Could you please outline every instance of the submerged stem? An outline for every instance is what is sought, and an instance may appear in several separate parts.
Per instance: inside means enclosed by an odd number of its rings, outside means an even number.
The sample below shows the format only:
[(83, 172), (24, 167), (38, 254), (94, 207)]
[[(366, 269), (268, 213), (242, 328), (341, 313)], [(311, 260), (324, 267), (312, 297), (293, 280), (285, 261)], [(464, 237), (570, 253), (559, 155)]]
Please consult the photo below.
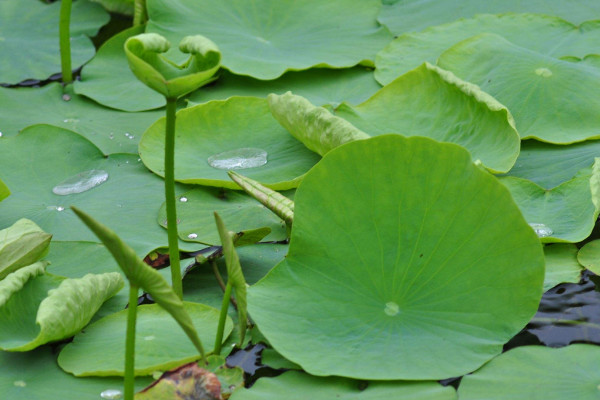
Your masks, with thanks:
[(223, 338), (224, 328), (226, 320), (229, 307), (229, 303), (232, 290), (232, 284), (230, 280), (229, 280), (226, 286), (221, 308), (220, 313), (217, 335), (215, 340), (214, 353), (216, 355), (220, 355), (222, 342)]
[(134, 396), (134, 382), (135, 378), (134, 374), (135, 356), (135, 339), (136, 321), (138, 292), (138, 286), (130, 284), (127, 323), (125, 355), (124, 387), (124, 400), (133, 400)]
[(59, 41), (61, 57), (61, 64), (62, 80), (65, 85), (73, 81), (73, 77), (71, 67), (70, 29), (70, 20), (72, 4), (72, 0), (62, 0), (61, 2), (59, 22)]
[(180, 299), (183, 299), (183, 294), (178, 243), (175, 190), (174, 171), (175, 129), (176, 98), (167, 98), (166, 113), (165, 155), (165, 163), (164, 167), (165, 171), (165, 189), (168, 237), (170, 264), (173, 290), (178, 295)]
[(146, 20), (146, 1), (144, 0), (135, 0), (134, 3), (134, 11), (133, 26), (137, 26), (143, 24)]

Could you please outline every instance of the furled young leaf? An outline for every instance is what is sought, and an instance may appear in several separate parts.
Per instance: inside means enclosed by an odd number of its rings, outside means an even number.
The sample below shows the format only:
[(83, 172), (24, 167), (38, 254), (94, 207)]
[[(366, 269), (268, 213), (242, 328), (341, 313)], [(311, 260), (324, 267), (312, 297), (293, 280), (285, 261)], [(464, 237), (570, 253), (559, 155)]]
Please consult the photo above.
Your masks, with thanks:
[(45, 268), (48, 263), (46, 262), (36, 262), (36, 263), (26, 266), (12, 273), (5, 279), (0, 282), (0, 307), (4, 306), (10, 297), (15, 293), (22, 289), (22, 288), (29, 280), (45, 273)]
[(32, 264), (44, 256), (47, 252), (52, 235), (45, 232), (32, 221), (22, 218), (9, 227), (0, 231), (0, 280), (4, 278), (10, 273), (22, 267)]
[(10, 195), (10, 191), (9, 189), (1, 179), (0, 180), (0, 201), (1, 201)]
[(270, 94), (268, 98), (269, 106), (273, 116), (290, 134), (303, 143), (306, 147), (322, 156), (334, 148), (348, 142), (356, 140), (367, 139), (369, 135), (361, 131), (345, 120), (333, 115), (323, 107), (316, 107), (303, 97), (288, 92), (282, 95)]

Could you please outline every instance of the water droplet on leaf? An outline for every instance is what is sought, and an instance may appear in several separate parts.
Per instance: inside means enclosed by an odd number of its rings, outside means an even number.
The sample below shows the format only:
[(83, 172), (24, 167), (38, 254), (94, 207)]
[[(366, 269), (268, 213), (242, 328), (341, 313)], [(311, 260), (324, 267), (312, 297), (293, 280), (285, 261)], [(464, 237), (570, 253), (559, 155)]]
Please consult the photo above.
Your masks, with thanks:
[(181, 197), (179, 200), (181, 201), (179, 202), (186, 202), (189, 200), (185, 197)]
[(551, 71), (547, 68), (539, 68), (535, 70), (535, 72), (536, 74), (542, 77), (547, 78), (553, 75), (552, 71)]
[(400, 310), (398, 304), (394, 302), (387, 302), (384, 309), (385, 314), (389, 316), (394, 316), (398, 314)]
[(121, 399), (124, 393), (120, 390), (114, 389), (107, 389), (100, 393), (100, 397), (103, 399), (107, 399), (112, 400)]
[(261, 149), (255, 148), (240, 148), (216, 154), (208, 157), (207, 161), (210, 166), (217, 169), (229, 170), (234, 169), (245, 169), (258, 167), (267, 164), (267, 152)]
[(155, 339), (155, 336), (153, 335), (149, 335), (151, 336), (146, 336), (145, 335), (144, 340), (149, 341), (151, 341)]
[(195, 233), (190, 233), (188, 236), (189, 239), (195, 239), (199, 236)]
[(18, 380), (13, 382), (13, 385), (17, 387), (26, 387), (26, 382), (22, 380)]
[(88, 170), (90, 171), (85, 171), (69, 178), (55, 186), (52, 190), (56, 195), (66, 195), (84, 192), (93, 188), (105, 182), (108, 178), (108, 172), (101, 170)]
[(47, 208), (48, 210), (52, 210), (59, 211), (59, 212), (64, 210), (64, 207), (62, 206), (48, 206)]
[(65, 101), (69, 101), (71, 100), (71, 96), (67, 94), (64, 94), (62, 97), (63, 100)]
[(553, 230), (544, 224), (540, 223), (531, 223), (529, 224), (536, 234), (541, 238), (550, 236), (554, 233)]

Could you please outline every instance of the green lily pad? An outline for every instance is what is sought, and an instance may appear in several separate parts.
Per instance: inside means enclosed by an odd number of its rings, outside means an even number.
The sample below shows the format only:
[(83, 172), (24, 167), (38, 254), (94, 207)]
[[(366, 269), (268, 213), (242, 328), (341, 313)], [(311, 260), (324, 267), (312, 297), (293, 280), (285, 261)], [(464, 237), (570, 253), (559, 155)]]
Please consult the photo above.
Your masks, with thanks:
[(125, 15), (132, 16), (134, 13), (134, 0), (90, 0), (100, 4), (108, 11)]
[(241, 389), (234, 392), (230, 400), (272, 400), (284, 398), (288, 400), (303, 400), (309, 398), (313, 400), (328, 400), (332, 399), (349, 400), (378, 400), (382, 399), (431, 400), (453, 400), (457, 398), (455, 390), (451, 387), (444, 387), (435, 382), (361, 382), (343, 378), (333, 377), (325, 378), (312, 376), (302, 372), (291, 371), (274, 378), (261, 378), (249, 389)]
[(501, 352), (503, 344), (521, 329), (535, 313), (541, 297), (544, 271), (543, 253), (537, 237), (526, 223), (507, 190), (485, 171), (473, 165), (467, 151), (458, 145), (436, 142), (427, 138), (387, 135), (345, 144), (331, 151), (306, 175), (295, 196), (295, 213), (289, 255), (264, 278), (248, 290), (249, 313), (275, 350), (313, 375), (334, 375), (365, 379), (442, 379), (468, 373)]
[[(36, 0), (3, 0), (0, 5), (0, 54), (6, 55), (0, 59), (0, 82), (14, 84), (27, 79), (35, 79), (44, 80), (53, 74), (61, 71), (58, 29), (60, 2), (56, 2), (48, 5)], [(77, 68), (93, 57), (95, 51), (93, 43), (88, 36), (93, 36), (101, 26), (107, 23), (109, 19), (108, 13), (100, 6), (85, 0), (74, 1), (71, 12), (70, 37), (71, 56), (73, 68)]]
[(504, 177), (499, 179), (510, 191), (525, 218), (539, 234), (541, 241), (545, 243), (552, 242), (578, 242), (587, 238), (592, 231), (599, 212), (597, 204), (599, 196), (591, 189), (600, 184), (600, 167), (596, 161), (593, 168), (584, 169), (570, 180), (550, 190), (546, 189), (528, 180), (514, 177)]
[(440, 141), (456, 143), (468, 149), (474, 159), (480, 159), (485, 166), (494, 171), (508, 171), (516, 160), (519, 150), (519, 136), (515, 129), (512, 117), (504, 106), (472, 84), (458, 79), (453, 74), (426, 63), (414, 70), (402, 76), (383, 88), (365, 102), (354, 107), (344, 103), (336, 109), (336, 115), (344, 118), (360, 129), (371, 135), (378, 135), (388, 133), (397, 133), (407, 136), (426, 136)]
[(579, 263), (589, 270), (593, 272), (598, 275), (600, 275), (600, 240), (594, 240), (587, 243), (581, 248), (577, 254), (577, 259)]
[(486, 92), (508, 107), (513, 115), (521, 138), (534, 138), (545, 142), (567, 144), (600, 137), (600, 116), (597, 111), (600, 106), (600, 69), (580, 64), (573, 63), (542, 55), (510, 43), (498, 35), (482, 34), (457, 44), (441, 55), (438, 61), (439, 66), (453, 72), (461, 78), (478, 85)]
[(463, 40), (482, 33), (492, 33), (500, 35), (516, 45), (553, 57), (574, 56), (582, 57), (599, 51), (600, 25), (593, 21), (577, 26), (559, 18), (546, 15), (524, 14), (504, 14), (500, 15), (478, 15), (474, 18), (464, 19), (427, 29), (420, 32), (403, 34), (391, 42), (377, 54), (375, 76), (378, 82), (386, 84), (424, 62), (434, 63), (444, 51)]
[[(161, 1), (147, 0), (149, 20), (146, 31), (161, 34), (172, 43), (178, 43), (185, 35), (198, 34), (205, 36), (217, 44), (223, 54), (222, 65), (235, 74), (252, 76), (264, 80), (275, 79), (288, 70), (304, 70), (315, 66), (337, 68), (350, 67), (365, 61), (372, 61), (377, 50), (381, 49), (392, 38), (388, 31), (377, 24), (376, 20), (381, 4), (379, 0), (332, 0), (325, 2), (318, 0), (306, 0), (299, 2), (288, 0), (273, 2), (269, 0), (239, 0), (231, 2), (217, 2), (209, 0), (172, 0), (168, 4)], [(172, 49), (166, 56), (178, 62), (185, 58)]]
[(92, 60), (82, 69), (80, 81), (74, 82), (75, 92), (90, 98), (105, 106), (126, 111), (141, 111), (164, 107), (166, 103), (165, 97), (149, 88), (137, 79), (129, 67), (123, 48), (125, 42), (128, 38), (144, 32), (144, 25), (130, 28), (119, 33), (108, 40), (102, 45)]
[[(150, 111), (142, 113), (130, 113), (113, 110), (101, 107), (84, 97), (73, 94), (71, 85), (63, 91), (59, 83), (53, 83), (40, 88), (24, 88), (12, 89), (0, 88), (0, 118), (2, 122), (1, 128), (4, 137), (14, 136), (25, 127), (40, 123), (45, 123), (71, 130), (84, 136), (98, 147), (104, 154), (121, 153), (130, 153), (137, 154), (137, 146), (142, 134), (149, 125), (164, 115), (164, 111)], [(63, 100), (63, 92), (71, 98), (67, 101)]]
[[(485, 13), (494, 14), (515, 12), (522, 13), (533, 13), (559, 16), (575, 24), (580, 24), (594, 16), (600, 14), (600, 4), (594, 0), (493, 0), (482, 1), (474, 0), (464, 0), (459, 3), (454, 3), (443, 0), (402, 0), (384, 6), (379, 16), (378, 20), (395, 34), (416, 31), (432, 26), (450, 22), (462, 18), (466, 18)], [(528, 28), (521, 25), (521, 29)]]
[[(64, 347), (59, 356), (58, 363), (64, 370), (78, 376), (123, 376), (126, 321), (127, 317), (127, 309), (90, 324), (83, 333), (76, 335), (73, 341)], [(192, 343), (170, 315), (156, 304), (139, 306), (136, 326), (135, 375), (149, 375), (158, 370), (163, 371), (196, 360), (200, 357)], [(192, 318), (195, 327), (203, 343), (214, 343), (219, 315), (218, 309), (195, 303), (184, 303), (186, 310)], [(229, 317), (225, 326), (224, 338), (228, 336), (234, 325)]]
[[(311, 152), (295, 139), (272, 117), (266, 100), (252, 97), (235, 97), (224, 101), (216, 101), (181, 110), (177, 114), (175, 150), (175, 179), (180, 182), (222, 187), (232, 189), (240, 189), (236, 184), (228, 178), (226, 165), (216, 168), (209, 165), (209, 157), (222, 155), (223, 159), (245, 155), (244, 151), (250, 149), (254, 152), (266, 153), (266, 164), (241, 170), (243, 174), (275, 190), (289, 189), (297, 186), (303, 174), (318, 161), (319, 156)], [(144, 133), (138, 149), (143, 162), (151, 170), (160, 176), (164, 175), (164, 151), (165, 119), (161, 118)], [(253, 160), (256, 154), (246, 155), (248, 159)]]
[(51, 241), (49, 248), (49, 252), (45, 258), (52, 261), (47, 268), (47, 271), (56, 275), (73, 278), (77, 278), (87, 273), (93, 273), (97, 274), (109, 272), (120, 272), (120, 269), (110, 253), (103, 244), (94, 242), (72, 241)]
[(561, 348), (553, 348), (538, 346), (528, 346), (515, 348), (496, 358), (474, 373), (463, 378), (459, 387), (458, 393), (461, 400), (479, 400), (483, 399), (496, 400), (504, 399), (559, 400), (567, 399), (590, 400), (598, 398), (598, 383), (600, 379), (600, 372), (596, 367), (600, 354), (600, 350), (598, 346), (584, 344), (576, 344)]
[(47, 253), (49, 245), (52, 235), (45, 232), (32, 221), (25, 219), (20, 219), (11, 226), (0, 231), (0, 280), (4, 278), (10, 273), (15, 271), (25, 266), (33, 264)]
[(558, 243), (544, 246), (544, 250), (546, 263), (546, 273), (544, 281), (544, 291), (550, 289), (558, 284), (567, 282), (576, 283), (580, 280), (582, 269), (583, 269), (578, 261), (578, 249), (574, 244)]
[(382, 87), (375, 81), (372, 69), (360, 66), (352, 68), (338, 69), (315, 68), (303, 71), (289, 71), (276, 80), (263, 81), (244, 76), (235, 75), (225, 70), (221, 72), (218, 80), (212, 84), (192, 93), (188, 98), (190, 105), (195, 105), (213, 100), (223, 100), (233, 96), (252, 96), (265, 98), (271, 93), (282, 94), (289, 91), (306, 98), (312, 103), (318, 105), (330, 104), (336, 106), (345, 101), (355, 105), (364, 101)]
[[(57, 356), (50, 347), (46, 346), (29, 352), (19, 353), (0, 352), (0, 391), (4, 399), (19, 400), (63, 400), (67, 399), (88, 400), (96, 400), (101, 399), (100, 394), (107, 390), (123, 390), (123, 382), (122, 378), (98, 378), (94, 377), (82, 378), (77, 378), (61, 370), (56, 362)], [(135, 379), (135, 390), (140, 390), (151, 382), (151, 378), (139, 377)]]
[(261, 363), (275, 369), (294, 369), (301, 370), (300, 366), (286, 359), (273, 349), (269, 348), (265, 348), (261, 353)]

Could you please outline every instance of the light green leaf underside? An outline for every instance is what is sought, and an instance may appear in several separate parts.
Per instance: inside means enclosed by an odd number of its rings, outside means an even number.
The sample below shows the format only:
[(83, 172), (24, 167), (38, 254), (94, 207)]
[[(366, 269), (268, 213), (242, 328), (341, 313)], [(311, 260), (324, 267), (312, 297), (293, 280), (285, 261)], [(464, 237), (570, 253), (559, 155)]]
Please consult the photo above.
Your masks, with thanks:
[(581, 248), (577, 254), (577, 259), (579, 263), (589, 270), (593, 272), (598, 275), (600, 275), (600, 240), (594, 240), (587, 243)]
[(569, 242), (574, 243), (584, 240), (591, 233), (598, 215), (598, 209), (594, 204), (594, 197), (591, 190), (591, 185), (600, 185), (600, 173), (591, 168), (587, 168), (582, 170), (572, 179), (550, 190), (545, 189), (532, 182), (525, 179), (513, 177), (503, 177), (499, 179), (510, 191), (526, 220), (531, 224), (543, 224), (553, 232), (549, 235), (540, 239), (545, 243), (556, 242)]
[[(56, 355), (48, 345), (29, 352), (19, 353), (0, 352), (0, 391), (4, 399), (19, 400), (63, 400), (67, 399), (88, 400), (101, 400), (100, 393), (108, 389), (122, 390), (124, 381), (120, 378), (77, 378), (61, 370), (56, 362)], [(135, 390), (140, 390), (151, 383), (152, 379), (141, 377), (135, 380)]]
[[(213, 211), (217, 211), (221, 215), (229, 229), (234, 232), (242, 232), (246, 235), (251, 235), (254, 231), (268, 227), (272, 232), (262, 240), (282, 240), (286, 238), (287, 234), (284, 222), (258, 202), (244, 193), (228, 190), (208, 188), (200, 188), (181, 194), (176, 202), (178, 226), (178, 233), (181, 240), (192, 241), (209, 245), (220, 245), (219, 235), (214, 225)], [(158, 223), (165, 228), (167, 227), (166, 218), (166, 205), (162, 204), (158, 217)]]
[(437, 62), (439, 66), (453, 72), (461, 78), (480, 86), (482, 90), (492, 95), (509, 109), (514, 117), (519, 134), (523, 139), (532, 138), (551, 143), (566, 144), (600, 137), (600, 116), (597, 111), (600, 105), (600, 69), (549, 57), (515, 45), (497, 35), (483, 34), (459, 43), (442, 54)]
[[(215, 101), (182, 110), (177, 113), (175, 152), (175, 179), (180, 182), (239, 189), (238, 185), (230, 180), (225, 169), (211, 168), (207, 160), (210, 156), (241, 148), (257, 148), (267, 152), (267, 163), (261, 166), (237, 171), (273, 189), (282, 190), (296, 187), (302, 175), (308, 171), (318, 160), (319, 156), (311, 152), (295, 139), (272, 117), (265, 99), (246, 97), (236, 97), (223, 101)], [(160, 176), (164, 176), (164, 149), (165, 119), (161, 118), (144, 133), (139, 146), (140, 156), (147, 167)]]
[(575, 24), (579, 24), (600, 14), (600, 4), (594, 0), (488, 0), (484, 1), (474, 0), (464, 0), (458, 3), (454, 3), (443, 0), (403, 0), (383, 7), (378, 19), (382, 24), (386, 26), (395, 34), (401, 34), (407, 32), (418, 31), (431, 26), (443, 24), (463, 18), (469, 18), (482, 13), (496, 14), (512, 12), (544, 14), (558, 16)]
[(9, 227), (0, 231), (0, 280), (4, 278), (10, 273), (23, 267), (34, 263), (46, 254), (52, 235), (45, 232), (32, 221), (22, 218)]
[(461, 147), (420, 137), (406, 138), (396, 135), (387, 135), (346, 144), (330, 152), (306, 175), (295, 196), (295, 219), (288, 256), (263, 279), (248, 290), (249, 313), (276, 350), (311, 374), (344, 376), (365, 379), (440, 379), (470, 372), (501, 352), (503, 344), (522, 328), (536, 311), (541, 296), (544, 271), (543, 253), (538, 239), (524, 220), (509, 194), (493, 177), (473, 164), (467, 152)]
[(328, 400), (332, 399), (347, 400), (369, 400), (392, 399), (415, 400), (453, 400), (457, 398), (455, 390), (451, 387), (444, 387), (435, 382), (369, 382), (366, 388), (361, 388), (361, 382), (343, 378), (333, 377), (315, 377), (302, 372), (291, 371), (274, 378), (260, 378), (249, 390), (245, 388), (235, 391), (230, 400), (278, 400), (284, 398), (288, 400), (302, 400), (310, 398), (312, 400)]
[(546, 263), (546, 273), (544, 281), (544, 292), (561, 283), (568, 282), (575, 283), (579, 282), (581, 276), (582, 268), (578, 260), (578, 248), (573, 244), (560, 243), (544, 246), (544, 250)]
[(137, 146), (142, 134), (149, 125), (164, 114), (164, 111), (152, 111), (141, 113), (128, 113), (101, 107), (84, 97), (73, 94), (71, 86), (64, 90), (71, 98), (68, 102), (63, 100), (63, 91), (59, 83), (53, 83), (40, 88), (26, 88), (12, 89), (0, 88), (0, 118), (3, 122), (1, 129), (4, 137), (14, 136), (23, 129), (34, 124), (45, 123), (71, 130), (84, 136), (102, 150), (103, 154), (120, 153), (128, 153), (137, 154)]
[[(47, 232), (52, 232), (56, 241), (99, 241), (75, 216), (67, 207), (73, 205), (79, 206), (115, 229), (136, 251), (140, 257), (159, 247), (165, 247), (167, 243), (167, 234), (156, 222), (156, 213), (164, 199), (164, 181), (148, 172), (135, 155), (117, 154), (104, 158), (101, 152), (83, 137), (63, 129), (46, 125), (40, 125), (28, 128), (15, 137), (0, 139), (0, 148), (0, 166), (5, 182), (13, 188), (14, 193), (0, 204), (0, 226), (9, 226), (19, 217), (29, 218)], [(62, 196), (53, 193), (52, 188), (66, 179), (84, 171), (93, 169), (106, 171), (109, 176), (106, 182), (85, 192)], [(183, 242), (179, 246), (184, 250), (193, 250)], [(176, 191), (180, 193), (187, 188), (178, 185)], [(31, 152), (32, 148), (44, 148), (39, 152)], [(65, 207), (62, 212), (56, 207)]]
[(371, 135), (398, 133), (405, 136), (424, 136), (441, 141), (459, 144), (468, 150), (474, 160), (480, 159), (485, 166), (494, 171), (508, 171), (514, 163), (519, 151), (519, 136), (515, 129), (513, 119), (504, 106), (475, 86), (458, 78), (451, 73), (428, 64), (423, 64), (383, 88), (365, 102), (355, 107), (344, 103), (336, 109), (335, 114), (344, 118), (363, 131)]
[(4, 184), (4, 183), (0, 178), (0, 201), (4, 200), (4, 199), (10, 195), (10, 191), (8, 187)]
[[(340, 68), (353, 66), (363, 61), (374, 60), (375, 53), (391, 40), (391, 35), (375, 21), (381, 6), (379, 0), (333, 0), (325, 2), (318, 0), (305, 0), (301, 2), (282, 0), (275, 2), (268, 0), (237, 0), (225, 2), (216, 2), (208, 0), (172, 0), (168, 4), (157, 0), (147, 0), (149, 19), (146, 31), (162, 34), (172, 43), (179, 43), (182, 37), (192, 34), (201, 34), (215, 42), (223, 53), (222, 65), (233, 73), (252, 76), (264, 80), (275, 79), (288, 70), (304, 70), (315, 66)], [(167, 55), (179, 63), (185, 58), (172, 49)]]
[(600, 51), (600, 23), (591, 21), (579, 27), (559, 18), (545, 15), (523, 14), (504, 14), (502, 15), (479, 15), (473, 18), (464, 19), (438, 26), (434, 26), (420, 32), (403, 34), (389, 44), (377, 54), (375, 77), (381, 84), (386, 84), (426, 61), (434, 63), (444, 51), (463, 40), (482, 33), (492, 33), (500, 35), (516, 45), (553, 57), (574, 56), (581, 57)]
[[(77, 335), (61, 352), (57, 361), (63, 369), (77, 376), (123, 376), (124, 354), (127, 309), (90, 324), (83, 334)], [(150, 375), (155, 371), (163, 371), (200, 358), (199, 354), (185, 334), (170, 315), (157, 305), (143, 305), (138, 307), (136, 330), (135, 371), (136, 375)], [(191, 317), (203, 343), (214, 343), (219, 315), (219, 310), (201, 304), (184, 303), (186, 311)], [(233, 324), (228, 317), (225, 327), (225, 338), (230, 334)]]
[(476, 400), (487, 399), (492, 400), (525, 398), (533, 400), (560, 400), (567, 399), (590, 400), (598, 398), (598, 383), (600, 379), (600, 373), (596, 367), (600, 354), (600, 347), (586, 344), (575, 344), (561, 348), (552, 348), (540, 346), (531, 346), (519, 347), (499, 356), (471, 375), (465, 376), (461, 382), (458, 393), (461, 400)]
[(289, 91), (307, 98), (312, 104), (319, 105), (329, 104), (336, 106), (344, 100), (352, 104), (361, 103), (382, 87), (374, 79), (372, 69), (359, 66), (353, 68), (337, 69), (315, 68), (303, 71), (291, 71), (286, 73), (278, 79), (269, 81), (263, 81), (244, 76), (235, 75), (225, 70), (221, 71), (219, 80), (192, 93), (188, 98), (191, 106), (213, 100), (223, 100), (233, 96), (246, 96), (265, 97), (271, 93), (282, 94)]
[(130, 28), (114, 36), (105, 42), (91, 61), (82, 69), (81, 80), (74, 83), (75, 92), (90, 98), (103, 105), (125, 111), (142, 111), (164, 107), (166, 103), (164, 96), (151, 89), (138, 80), (130, 69), (123, 48), (125, 41), (130, 37), (144, 32), (144, 26)]
[(48, 262), (36, 262), (36, 263), (26, 266), (10, 274), (0, 282), (0, 308), (9, 300), (12, 295), (22, 289), (23, 287), (29, 280), (45, 273), (45, 268)]
[[(36, 0), (1, 0), (0, 5), (0, 54), (6, 55), (0, 58), (0, 83), (17, 83), (26, 79), (35, 79), (44, 80), (53, 74), (61, 71), (58, 29), (60, 2), (56, 2), (48, 5)], [(102, 7), (85, 0), (78, 0), (73, 3), (71, 14), (70, 35), (71, 58), (73, 70), (87, 61), (93, 56), (95, 51), (93, 43), (88, 36), (93, 36), (101, 26), (108, 22), (109, 16)]]

